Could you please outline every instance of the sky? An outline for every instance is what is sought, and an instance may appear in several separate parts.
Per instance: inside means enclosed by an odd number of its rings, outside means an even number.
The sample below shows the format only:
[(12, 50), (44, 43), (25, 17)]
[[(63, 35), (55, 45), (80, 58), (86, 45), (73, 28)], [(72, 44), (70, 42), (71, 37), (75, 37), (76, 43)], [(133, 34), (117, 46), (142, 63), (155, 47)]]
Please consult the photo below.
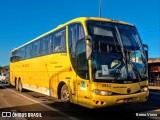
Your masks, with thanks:
[[(4, 66), (9, 65), (10, 59), (10, 52), (15, 48), (25, 43), (46, 32), (54, 28), (60, 24), (62, 24), (72, 19), (79, 17), (99, 17), (99, 6), (100, 0), (0, 0), (0, 66)], [(149, 48), (149, 58), (160, 58), (160, 0), (102, 0), (102, 10), (101, 17), (114, 19), (123, 21), (128, 22), (135, 25), (138, 30), (143, 43), (148, 44)]]

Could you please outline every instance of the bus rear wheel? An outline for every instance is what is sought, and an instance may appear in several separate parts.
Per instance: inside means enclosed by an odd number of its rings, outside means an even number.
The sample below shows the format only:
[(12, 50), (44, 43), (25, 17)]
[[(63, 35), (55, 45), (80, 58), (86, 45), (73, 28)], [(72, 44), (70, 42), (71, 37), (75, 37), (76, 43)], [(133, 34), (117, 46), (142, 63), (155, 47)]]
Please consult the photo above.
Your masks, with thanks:
[(23, 88), (22, 85), (21, 80), (19, 80), (18, 85), (18, 90), (21, 92), (23, 92)]
[(15, 85), (17, 92), (19, 90), (18, 81), (16, 80)]
[(60, 97), (63, 102), (69, 102), (70, 100), (69, 96), (69, 92), (68, 88), (66, 84), (64, 84), (61, 89), (61, 93)]

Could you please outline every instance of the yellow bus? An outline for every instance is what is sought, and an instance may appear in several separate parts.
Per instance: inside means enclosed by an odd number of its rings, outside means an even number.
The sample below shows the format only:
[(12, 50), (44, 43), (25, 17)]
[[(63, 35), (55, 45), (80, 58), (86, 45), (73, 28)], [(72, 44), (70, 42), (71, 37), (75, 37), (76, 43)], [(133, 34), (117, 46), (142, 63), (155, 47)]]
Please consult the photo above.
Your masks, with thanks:
[(131, 103), (139, 103), (147, 101), (149, 93), (148, 86), (148, 76), (147, 55), (147, 51), (139, 36), (135, 25), (120, 21), (105, 18), (87, 17), (81, 17), (72, 20), (64, 24), (60, 25), (54, 29), (42, 35), (11, 51), (10, 66), (10, 83), (15, 86), (18, 91), (22, 92), (23, 89), (26, 89), (38, 92), (60, 99), (65, 102), (69, 102), (90, 108), (96, 108)]

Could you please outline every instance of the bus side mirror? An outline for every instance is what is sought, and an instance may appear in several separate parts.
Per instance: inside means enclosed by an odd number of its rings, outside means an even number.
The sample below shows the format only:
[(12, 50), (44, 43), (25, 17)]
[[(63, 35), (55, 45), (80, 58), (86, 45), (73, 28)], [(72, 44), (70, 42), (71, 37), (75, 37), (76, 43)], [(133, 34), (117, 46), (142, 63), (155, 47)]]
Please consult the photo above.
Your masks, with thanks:
[(145, 52), (147, 60), (148, 62), (148, 45), (147, 44), (143, 44), (143, 45)]
[(89, 35), (85, 37), (86, 43), (86, 58), (87, 60), (91, 60), (92, 48), (92, 40), (91, 35), (90, 37)]

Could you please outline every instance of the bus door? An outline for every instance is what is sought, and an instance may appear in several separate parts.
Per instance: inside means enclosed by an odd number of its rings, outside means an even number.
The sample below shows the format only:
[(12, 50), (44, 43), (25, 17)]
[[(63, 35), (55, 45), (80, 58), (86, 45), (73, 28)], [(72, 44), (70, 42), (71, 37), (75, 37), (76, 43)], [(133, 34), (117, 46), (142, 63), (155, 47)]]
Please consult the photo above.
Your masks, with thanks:
[(90, 85), (88, 84), (90, 84), (89, 79), (88, 62), (88, 60), (86, 58), (86, 44), (84, 40), (83, 40), (79, 42), (78, 41), (76, 48), (76, 63), (77, 63), (76, 67), (77, 81), (76, 79), (77, 95), (77, 101), (83, 103), (87, 103), (85, 102), (89, 101), (90, 96), (89, 95), (89, 89)]
[(90, 97), (89, 92), (89, 88), (90, 84), (89, 86), (89, 80), (84, 79), (77, 77), (77, 102), (81, 102), (84, 103), (88, 102), (88, 101)]

